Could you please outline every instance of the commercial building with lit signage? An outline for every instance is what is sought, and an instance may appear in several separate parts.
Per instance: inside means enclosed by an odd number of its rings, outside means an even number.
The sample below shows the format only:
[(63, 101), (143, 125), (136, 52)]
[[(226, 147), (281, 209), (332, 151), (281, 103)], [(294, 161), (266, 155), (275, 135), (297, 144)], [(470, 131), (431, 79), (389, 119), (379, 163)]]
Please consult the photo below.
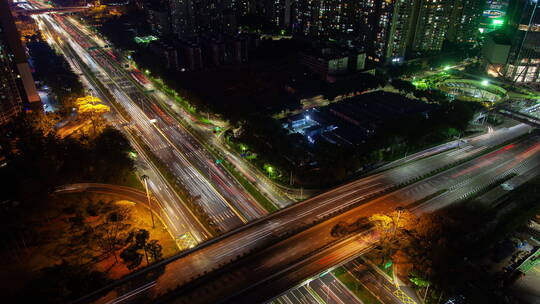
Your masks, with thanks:
[(492, 31), (500, 28), (504, 25), (509, 5), (509, 0), (488, 0), (484, 9), (480, 23), (479, 31), (482, 33), (488, 33)]
[(486, 61), (486, 70), (490, 75), (503, 77), (518, 83), (536, 83), (540, 82), (540, 14), (538, 8), (538, 2), (534, 0), (521, 0), (511, 14), (508, 15), (508, 26), (504, 29), (499, 30), (491, 33), (484, 46), (484, 58)]

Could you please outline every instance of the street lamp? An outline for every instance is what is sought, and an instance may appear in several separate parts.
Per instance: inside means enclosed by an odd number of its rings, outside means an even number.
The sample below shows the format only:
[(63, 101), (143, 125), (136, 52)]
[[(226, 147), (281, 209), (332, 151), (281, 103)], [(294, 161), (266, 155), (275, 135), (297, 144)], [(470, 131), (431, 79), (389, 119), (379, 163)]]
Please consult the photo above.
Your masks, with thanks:
[(151, 206), (151, 202), (148, 188), (148, 184), (147, 182), (149, 178), (147, 175), (142, 175), (141, 177), (143, 180), (144, 181), (147, 198), (149, 210), (151, 215), (152, 223), (152, 227), (154, 230), (155, 226), (154, 219), (152, 210)]
[(394, 227), (393, 237), (392, 237), (394, 240), (397, 231), (397, 227), (398, 227), (401, 214), (405, 209), (402, 207), (400, 206), (396, 208), (397, 213), (398, 212), (395, 226)]
[(272, 174), (274, 170), (272, 166), (268, 165), (266, 168), (267, 171), (270, 177), (271, 177)]

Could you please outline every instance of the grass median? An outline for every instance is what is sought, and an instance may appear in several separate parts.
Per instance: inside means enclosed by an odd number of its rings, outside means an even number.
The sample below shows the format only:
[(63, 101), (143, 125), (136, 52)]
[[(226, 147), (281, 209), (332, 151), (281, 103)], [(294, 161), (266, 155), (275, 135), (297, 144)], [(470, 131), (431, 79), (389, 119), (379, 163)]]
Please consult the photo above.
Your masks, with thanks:
[(279, 210), (270, 200), (258, 191), (256, 187), (251, 184), (246, 178), (235, 169), (234, 165), (230, 163), (227, 159), (218, 153), (208, 144), (200, 136), (193, 128), (175, 113), (166, 106), (160, 105), (166, 111), (190, 134), (203, 146), (205, 150), (211, 154), (214, 159), (220, 159), (223, 161), (221, 163), (228, 173), (233, 176), (244, 189), (266, 210), (270, 213), (274, 212)]
[(370, 291), (355, 278), (348, 273), (343, 267), (340, 267), (333, 271), (332, 270), (333, 275), (342, 283), (354, 294), (361, 300), (363, 304), (382, 304), (382, 302), (377, 299)]

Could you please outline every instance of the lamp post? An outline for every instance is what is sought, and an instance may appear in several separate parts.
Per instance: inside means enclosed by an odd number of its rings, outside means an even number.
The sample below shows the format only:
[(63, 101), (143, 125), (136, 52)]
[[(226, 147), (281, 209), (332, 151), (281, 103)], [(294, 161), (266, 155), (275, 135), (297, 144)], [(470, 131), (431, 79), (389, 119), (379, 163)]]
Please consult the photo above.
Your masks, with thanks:
[(146, 175), (142, 175), (141, 177), (143, 180), (144, 181), (147, 198), (149, 210), (150, 212), (152, 223), (152, 228), (155, 228), (155, 224), (153, 215), (151, 203), (150, 196), (148, 188), (148, 185), (147, 180), (150, 178)]
[(401, 214), (403, 212), (404, 208), (400, 206), (396, 208), (397, 213), (398, 212), (395, 226), (394, 227), (393, 235), (392, 239), (394, 239), (397, 231), (397, 227), (398, 227)]

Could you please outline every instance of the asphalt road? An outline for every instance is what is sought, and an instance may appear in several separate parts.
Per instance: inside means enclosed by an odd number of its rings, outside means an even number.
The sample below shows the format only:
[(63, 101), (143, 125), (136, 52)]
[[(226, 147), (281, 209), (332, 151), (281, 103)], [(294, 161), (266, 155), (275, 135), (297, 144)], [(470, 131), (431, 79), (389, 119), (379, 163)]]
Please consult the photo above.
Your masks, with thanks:
[[(231, 210), (245, 222), (266, 214), (265, 210), (242, 187), (229, 173), (224, 167), (215, 163), (216, 160), (192, 134), (174, 119), (165, 108), (172, 102), (161, 92), (157, 91), (149, 84), (142, 86), (134, 80), (130, 74), (135, 72), (123, 70), (123, 66), (129, 63), (112, 55), (110, 51), (99, 49), (90, 52), (93, 57), (99, 61), (100, 65), (107, 73), (112, 81), (120, 86), (122, 90), (134, 104), (138, 104), (148, 118), (154, 120), (153, 125), (158, 131), (177, 152), (181, 153), (188, 162), (199, 171), (202, 176), (210, 181), (211, 186), (216, 188), (217, 192), (225, 198)], [(72, 25), (71, 29), (75, 31), (84, 39), (91, 44), (98, 45), (105, 43), (76, 20), (68, 19)], [(147, 92), (154, 89), (153, 93)], [(145, 77), (141, 73), (139, 77)], [(187, 117), (188, 113), (183, 112)]]
[(380, 274), (358, 260), (361, 259), (356, 259), (343, 265), (347, 272), (361, 284), (375, 294), (384, 304), (415, 304), (416, 302), (410, 297), (396, 286), (390, 282)]
[[(131, 140), (132, 145), (138, 151), (139, 157), (136, 161), (137, 166), (141, 172), (151, 177), (148, 183), (150, 191), (156, 196), (158, 200), (163, 206), (163, 216), (167, 221), (167, 226), (171, 232), (175, 237), (185, 238), (187, 236), (195, 239), (197, 243), (204, 241), (210, 237), (210, 233), (206, 231), (202, 225), (198, 224), (197, 218), (192, 215), (185, 205), (181, 203), (181, 199), (160, 173), (147, 158), (144, 151), (139, 147), (135, 141)], [(52, 28), (56, 25), (48, 23), (48, 18), (37, 17), (37, 20), (40, 27), (53, 46), (67, 55), (67, 59), (73, 69), (83, 75), (85, 70), (80, 67), (78, 61), (67, 45), (65, 41), (58, 39), (52, 39), (53, 35), (48, 28)], [(88, 87), (93, 88), (94, 94), (96, 94), (104, 100), (107, 100), (106, 94), (101, 91), (99, 86), (95, 83), (91, 77), (85, 77), (81, 79)], [(122, 117), (113, 111), (107, 117), (115, 125), (122, 130), (122, 125), (128, 124)]]
[[(458, 190), (454, 196), (457, 200), (465, 189), (473, 190), (492, 180), (496, 180), (502, 172), (502, 168), (515, 168), (530, 160), (531, 166), (540, 160), (540, 156), (535, 147), (539, 138), (533, 137), (521, 142), (509, 145), (497, 151), (472, 160), (459, 166), (364, 204), (338, 216), (332, 217), (337, 210), (360, 201), (371, 193), (376, 193), (390, 185), (379, 180), (387, 176), (401, 176), (396, 182), (402, 182), (406, 172), (412, 172), (408, 178), (421, 173), (420, 169), (432, 171), (432, 158), (437, 158), (441, 165), (453, 156), (440, 157), (439, 155), (417, 161), (415, 164), (407, 165), (386, 171), (377, 176), (370, 177), (348, 184), (275, 213), (262, 220), (247, 226), (185, 256), (164, 263), (162, 273), (155, 281), (155, 285), (138, 295), (155, 299), (167, 294), (170, 288), (183, 285), (187, 288), (173, 295), (179, 304), (183, 300), (193, 303), (212, 303), (226, 300), (237, 291), (252, 285), (257, 291), (264, 290), (255, 286), (263, 278), (270, 277), (291, 263), (334, 240), (330, 235), (331, 228), (339, 221), (349, 221), (378, 212), (388, 212), (399, 206), (404, 206), (413, 203), (438, 190), (442, 186), (449, 189), (454, 185), (459, 184)], [(223, 274), (202, 285), (194, 286), (186, 283), (197, 277), (229, 263), (237, 257), (251, 251), (259, 252), (248, 259), (242, 259)], [(280, 239), (293, 229), (304, 226), (327, 216), (331, 219), (276, 243)], [(470, 168), (480, 169), (490, 173), (471, 183), (462, 183), (472, 172)], [(307, 270), (297, 277), (309, 277), (326, 269), (332, 264)], [(473, 148), (450, 151), (455, 159), (463, 156), (457, 153), (470, 154)], [(281, 285), (274, 280), (272, 286), (294, 286), (297, 282), (291, 279), (281, 278), (286, 281)], [(118, 297), (117, 291), (113, 291), (98, 302), (105, 303)], [(241, 298), (235, 298), (233, 302), (243, 301)], [(222, 286), (219, 282), (227, 282), (227, 286)], [(278, 294), (286, 290), (273, 290)], [(494, 140), (487, 136), (484, 140)], [(425, 161), (429, 164), (417, 164)], [(135, 296), (131, 298), (141, 300)]]
[[(292, 288), (285, 293), (266, 303), (279, 304), (283, 303), (292, 304), (317, 303), (363, 303), (352, 292), (355, 287), (350, 290), (345, 286), (328, 270), (320, 274), (315, 276), (305, 281), (298, 287)], [(355, 281), (356, 288), (363, 288), (368, 290), (381, 302), (387, 304), (414, 304), (419, 303), (413, 299), (417, 296), (415, 295), (409, 296), (411, 291), (402, 289), (380, 273), (381, 270), (375, 269), (367, 264), (359, 257), (340, 265)], [(316, 286), (323, 286), (323, 288), (313, 288)], [(327, 297), (316, 297), (321, 294)], [(313, 296), (316, 292), (317, 295)], [(308, 297), (312, 295), (312, 298)]]
[[(177, 178), (177, 182), (181, 184), (193, 195), (201, 199), (196, 200), (210, 216), (222, 231), (228, 231), (267, 213), (221, 166), (215, 164), (214, 161), (192, 136), (163, 111), (153, 105), (157, 103), (144, 93), (144, 89), (136, 84), (133, 79), (107, 51), (101, 49), (89, 51), (88, 48), (97, 44), (83, 26), (77, 24), (75, 20), (58, 16), (53, 17), (43, 16), (48, 22), (44, 23), (51, 30), (61, 35), (65, 40), (97, 77), (110, 91), (131, 117), (130, 126), (136, 130), (146, 142), (151, 149)], [(179, 216), (173, 212), (175, 208), (171, 208), (171, 218)]]
[(304, 304), (309, 303), (318, 304), (322, 303), (331, 304), (362, 304), (362, 301), (359, 299), (344, 285), (330, 272), (315, 277), (290, 290), (286, 293), (266, 303), (269, 304)]
[[(196, 278), (230, 262), (249, 252), (258, 251), (256, 255), (243, 259), (231, 268), (228, 274), (213, 281), (200, 285), (189, 285), (190, 288), (174, 295), (177, 302), (184, 300), (190, 303), (210, 303), (228, 300), (231, 295), (247, 286), (255, 286), (263, 278), (270, 277), (292, 263), (296, 263), (297, 259), (332, 241), (329, 231), (339, 220), (349, 220), (377, 212), (385, 212), (421, 199), (439, 189), (442, 184), (449, 188), (456, 185), (458, 180), (465, 181), (470, 167), (478, 167), (490, 171), (472, 182), (461, 184), (458, 189), (473, 191), (484, 185), (484, 183), (500, 177), (501, 168), (500, 163), (505, 162), (503, 166), (516, 167), (531, 159), (536, 163), (538, 156), (536, 152), (528, 154), (527, 149), (534, 149), (530, 142), (520, 143), (486, 159), (476, 159), (458, 167), (394, 192), (330, 219), (307, 230), (276, 243), (289, 232), (325, 218), (334, 216), (339, 210), (368, 198), (372, 195), (443, 166), (479, 153), (491, 145), (498, 144), (511, 137), (528, 132), (527, 126), (519, 125), (513, 128), (506, 129), (470, 140), (463, 147), (418, 160), (342, 186), (278, 212), (252, 224), (241, 228), (198, 249), (160, 264), (162, 273), (151, 282), (141, 277), (158, 268), (157, 266), (133, 276), (129, 288), (117, 288), (97, 302), (136, 300), (141, 301), (160, 298), (178, 285), (184, 285)], [(120, 100), (129, 99), (121, 90), (113, 92)], [(524, 156), (513, 166), (509, 159), (516, 160), (519, 155)], [(131, 112), (132, 108), (141, 109), (133, 104), (126, 109)], [(154, 127), (143, 123), (143, 130)], [(148, 117), (143, 117), (135, 121), (147, 121)], [(462, 192), (452, 195), (458, 200)], [(288, 279), (284, 285), (291, 284), (293, 279)], [(302, 276), (309, 277), (309, 271), (305, 271)], [(351, 252), (361, 249), (356, 246)], [(240, 300), (244, 295), (236, 295)], [(225, 287), (222, 282), (228, 282)]]

